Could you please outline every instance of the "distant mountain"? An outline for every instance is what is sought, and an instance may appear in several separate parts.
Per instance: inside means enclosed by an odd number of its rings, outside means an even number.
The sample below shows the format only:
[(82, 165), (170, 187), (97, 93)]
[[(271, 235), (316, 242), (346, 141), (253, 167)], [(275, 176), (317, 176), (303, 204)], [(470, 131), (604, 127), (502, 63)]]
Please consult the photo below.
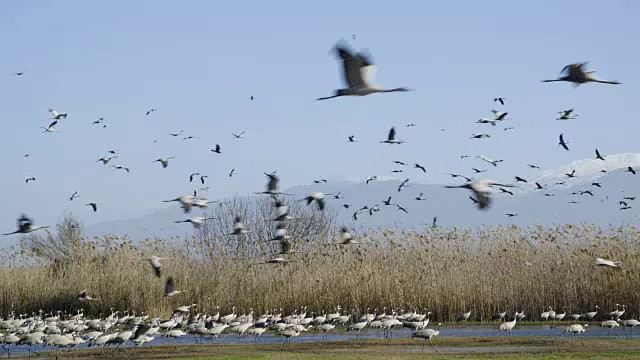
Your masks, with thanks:
[[(340, 223), (357, 228), (372, 228), (395, 225), (408, 228), (417, 228), (430, 225), (435, 215), (439, 226), (473, 227), (483, 225), (514, 224), (523, 226), (538, 224), (547, 226), (563, 223), (589, 222), (606, 226), (610, 224), (636, 223), (640, 212), (640, 198), (626, 201), (630, 209), (620, 210), (622, 198), (640, 196), (640, 173), (634, 175), (624, 170), (629, 166), (640, 168), (640, 154), (619, 154), (607, 156), (605, 161), (593, 159), (581, 160), (555, 169), (544, 171), (539, 178), (526, 179), (527, 183), (517, 182), (518, 188), (512, 189), (513, 196), (495, 189), (493, 206), (487, 211), (479, 211), (469, 198), (471, 192), (465, 189), (446, 189), (440, 184), (428, 184), (412, 183), (398, 193), (398, 186), (402, 180), (376, 180), (365, 185), (364, 180), (332, 182), (294, 187), (285, 191), (295, 194), (294, 199), (299, 199), (314, 191), (333, 194), (326, 197), (328, 206), (337, 208)], [(109, 234), (128, 234), (130, 238), (185, 236), (193, 232), (190, 225), (172, 223), (176, 220), (184, 219), (185, 215), (177, 205), (173, 205), (139, 218), (104, 222), (84, 227), (89, 236)], [(359, 213), (357, 221), (352, 218), (354, 211), (364, 206), (372, 207), (376, 205), (382, 210), (371, 215), (366, 211)], [(401, 211), (394, 205), (387, 206), (381, 203), (391, 195), (391, 204), (399, 204), (407, 210), (408, 214)], [(569, 178), (566, 174), (575, 170), (576, 178)], [(541, 190), (536, 189), (535, 181), (546, 188)], [(421, 192), (425, 201), (414, 200)], [(332, 197), (339, 193), (345, 198), (337, 200)], [(515, 184), (514, 180), (494, 179)], [(507, 213), (518, 214), (508, 218)], [(579, 194), (583, 191), (590, 191), (593, 196), (588, 193)], [(342, 204), (350, 204), (346, 210)], [(597, 187), (594, 182), (602, 185)]]

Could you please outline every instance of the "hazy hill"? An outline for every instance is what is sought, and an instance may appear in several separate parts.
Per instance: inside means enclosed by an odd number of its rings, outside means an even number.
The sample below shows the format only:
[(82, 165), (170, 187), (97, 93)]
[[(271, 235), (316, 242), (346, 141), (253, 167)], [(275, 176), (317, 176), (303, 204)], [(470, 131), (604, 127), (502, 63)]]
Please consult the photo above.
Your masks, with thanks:
[[(627, 166), (636, 166), (640, 169), (640, 154), (618, 154), (608, 156), (606, 161), (591, 159), (577, 161), (562, 167), (540, 172), (540, 177), (528, 179), (528, 184), (518, 183), (513, 195), (502, 193), (496, 189), (492, 208), (487, 211), (479, 211), (468, 198), (471, 193), (464, 189), (445, 189), (442, 184), (422, 184), (409, 182), (409, 187), (397, 191), (398, 184), (405, 178), (372, 181), (368, 185), (361, 181), (345, 181), (292, 187), (287, 191), (295, 194), (294, 199), (300, 199), (313, 190), (334, 194), (340, 193), (345, 198), (337, 200), (331, 196), (327, 196), (329, 206), (337, 208), (340, 222), (357, 228), (396, 225), (404, 227), (418, 227), (430, 225), (433, 217), (437, 216), (439, 225), (471, 227), (486, 224), (514, 224), (521, 225), (588, 222), (604, 225), (636, 222), (640, 205), (634, 206), (640, 199), (627, 201), (631, 209), (621, 210), (619, 202), (623, 197), (640, 195), (640, 174), (634, 175), (625, 171)], [(191, 226), (187, 224), (174, 224), (173, 221), (186, 218), (176, 204), (166, 207), (142, 217), (105, 222), (86, 226), (87, 235), (118, 234), (128, 234), (130, 238), (183, 236), (192, 232)], [(352, 217), (354, 210), (366, 205), (372, 207), (377, 204), (382, 210), (370, 216), (366, 210), (360, 213), (356, 222)], [(396, 206), (385, 206), (381, 203), (391, 195), (391, 202), (407, 208), (408, 214), (398, 210)], [(595, 196), (573, 194), (585, 190), (590, 190)], [(535, 181), (545, 186), (545, 190), (535, 190)], [(575, 169), (577, 178), (569, 178), (565, 175)], [(424, 201), (413, 200), (419, 193), (423, 193)], [(452, 179), (451, 184), (462, 184), (464, 180)], [(514, 184), (515, 179), (494, 179)], [(593, 181), (601, 183), (601, 188), (592, 185)], [(349, 209), (344, 209), (343, 204), (351, 204)], [(519, 214), (509, 218), (506, 213)]]

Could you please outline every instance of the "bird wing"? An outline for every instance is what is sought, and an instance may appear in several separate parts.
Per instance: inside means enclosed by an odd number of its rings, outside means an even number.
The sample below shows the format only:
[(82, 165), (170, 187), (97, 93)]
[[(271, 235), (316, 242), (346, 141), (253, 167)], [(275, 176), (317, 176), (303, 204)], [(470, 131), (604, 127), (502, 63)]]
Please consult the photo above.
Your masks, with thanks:
[(344, 81), (350, 88), (361, 87), (363, 84), (363, 80), (361, 70), (361, 59), (360, 54), (355, 55), (351, 53), (350, 49), (345, 46), (347, 45), (336, 45), (334, 48), (337, 54), (342, 60)]
[(277, 191), (279, 178), (274, 175), (270, 175), (268, 185), (267, 184), (268, 191)]
[(391, 127), (388, 134), (388, 141), (393, 141), (395, 138), (396, 132), (395, 127)]
[(51, 128), (55, 126), (57, 126), (55, 125), (59, 122), (56, 120), (54, 121), (47, 127)]
[(281, 249), (281, 253), (286, 253), (290, 251), (291, 247), (291, 243), (288, 241), (281, 241), (280, 244)]
[(490, 206), (491, 202), (491, 198), (488, 192), (480, 192), (474, 191), (475, 195), (476, 195), (476, 199), (478, 206), (479, 209), (486, 209)]
[(377, 68), (375, 65), (371, 64), (369, 65), (361, 65), (360, 70), (360, 72), (361, 86), (368, 87), (370, 86), (370, 82), (375, 76)]
[(137, 339), (145, 334), (147, 330), (145, 326), (141, 325), (139, 325), (136, 330), (132, 339)]
[(165, 289), (165, 293), (168, 294), (174, 291), (175, 289), (175, 285), (174, 281), (172, 277), (169, 277), (166, 282)]
[(564, 73), (573, 66), (577, 65), (575, 64), (571, 64), (564, 66), (560, 73), (560, 74)]

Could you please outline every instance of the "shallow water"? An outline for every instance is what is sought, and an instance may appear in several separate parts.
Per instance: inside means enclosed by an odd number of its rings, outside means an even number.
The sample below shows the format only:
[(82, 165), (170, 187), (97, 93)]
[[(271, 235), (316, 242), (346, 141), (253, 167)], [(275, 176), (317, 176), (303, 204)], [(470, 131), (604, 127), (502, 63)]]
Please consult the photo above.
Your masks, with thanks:
[[(629, 337), (631, 333), (629, 329), (617, 328), (612, 330), (601, 327), (597, 324), (590, 325), (586, 332), (576, 335), (563, 333), (564, 329), (569, 323), (565, 323), (556, 328), (548, 325), (516, 325), (510, 336), (557, 336), (587, 338), (592, 337)], [(160, 334), (156, 334), (155, 339), (142, 346), (151, 346), (165, 344), (227, 343), (248, 343), (256, 341), (266, 343), (283, 342), (283, 338), (276, 335), (272, 331), (268, 331), (257, 338), (253, 335), (239, 336), (241, 335), (223, 333), (217, 339), (211, 336), (188, 335), (175, 339), (165, 337)], [(292, 342), (308, 342), (328, 340), (343, 340), (359, 338), (380, 338), (384, 337), (384, 331), (373, 329), (364, 329), (358, 334), (352, 331), (347, 332), (339, 327), (328, 332), (325, 337), (323, 333), (317, 331), (301, 332), (299, 336), (291, 339)], [(440, 333), (435, 339), (439, 337), (477, 337), (508, 336), (508, 334), (497, 330), (498, 325), (469, 325), (463, 326), (455, 325), (440, 326)], [(388, 337), (395, 338), (406, 338), (411, 336), (412, 330), (408, 328), (394, 328)], [(11, 353), (27, 353), (28, 346), (10, 346)], [(40, 346), (34, 346), (30, 349), (34, 352), (52, 350), (52, 347)], [(473, 350), (475, 348), (438, 348), (439, 351)], [(417, 347), (398, 351), (421, 351), (422, 347)], [(82, 344), (77, 348), (86, 348), (87, 344)], [(126, 346), (134, 346), (133, 342), (128, 342)], [(430, 348), (428, 343), (425, 347), (425, 351)], [(487, 348), (478, 347), (479, 350), (486, 350)], [(634, 338), (640, 334), (636, 331)], [(110, 345), (106, 347), (113, 347), (116, 345)], [(436, 326), (429, 326), (430, 329)]]

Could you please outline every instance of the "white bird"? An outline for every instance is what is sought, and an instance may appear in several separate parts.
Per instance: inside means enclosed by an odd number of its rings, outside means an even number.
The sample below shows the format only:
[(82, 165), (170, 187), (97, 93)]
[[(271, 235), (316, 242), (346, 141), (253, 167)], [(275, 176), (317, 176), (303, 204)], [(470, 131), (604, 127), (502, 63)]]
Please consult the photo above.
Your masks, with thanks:
[[(611, 314), (613, 319), (617, 320), (625, 313), (626, 305), (623, 304), (622, 306), (622, 310), (615, 309), (617, 310)], [(617, 307), (617, 304), (616, 305)]]
[(327, 323), (321, 325), (317, 328), (322, 331), (323, 331), (323, 337), (324, 339), (328, 339), (328, 337), (327, 332), (335, 328), (335, 325)]
[(498, 121), (502, 121), (507, 120), (506, 116), (509, 114), (506, 112), (501, 112), (494, 109), (493, 109), (491, 110), (494, 115), (494, 120)]
[(166, 333), (167, 338), (168, 337), (177, 338), (188, 334), (179, 329), (175, 329)]
[(67, 113), (60, 113), (50, 108), (47, 110), (52, 114), (52, 118), (56, 120), (65, 119), (67, 118)]
[(356, 336), (359, 337), (359, 334), (361, 330), (369, 324), (369, 321), (365, 319), (365, 320), (355, 323), (347, 327), (346, 331), (354, 330), (357, 331)]
[(633, 328), (639, 325), (640, 325), (640, 321), (634, 319), (631, 319), (623, 321), (622, 325), (624, 326), (623, 329), (624, 331), (624, 327), (630, 327), (631, 329), (631, 337), (633, 337)]
[(130, 171), (130, 169), (124, 166), (116, 165), (112, 165), (110, 166), (116, 170), (123, 170), (127, 172), (128, 174)]
[(226, 235), (242, 235), (247, 233), (251, 231), (245, 229), (245, 225), (242, 221), (240, 216), (235, 216), (234, 221), (233, 231)]
[(620, 262), (616, 261), (607, 260), (599, 257), (595, 257), (595, 262), (594, 266), (607, 267), (615, 268), (619, 268), (619, 266)]
[(297, 218), (290, 215), (289, 216), (288, 210), (289, 210), (288, 206), (284, 204), (284, 202), (274, 197), (277, 216), (273, 219), (270, 221), (285, 221), (297, 219)]
[(400, 144), (404, 143), (404, 141), (395, 139), (396, 135), (396, 132), (395, 127), (391, 127), (388, 133), (387, 139), (383, 141), (380, 141), (380, 143), (396, 144)]
[(82, 291), (78, 297), (78, 300), (82, 302), (87, 301), (98, 300), (98, 299), (90, 297), (86, 292), (86, 289)]
[(620, 326), (620, 324), (615, 320), (608, 320), (603, 322), (599, 325), (602, 327), (605, 327), (610, 329), (611, 332), (613, 328)]
[(184, 210), (185, 213), (189, 213), (193, 204), (194, 196), (190, 195), (183, 195), (176, 198), (169, 200), (163, 200), (163, 202), (171, 202), (175, 201), (180, 202), (181, 205)]
[(325, 196), (330, 195), (332, 194), (327, 194), (320, 192), (313, 192), (308, 195), (308, 196), (301, 200), (299, 201), (306, 201), (307, 205), (309, 205), (314, 201), (316, 202), (319, 210), (323, 211), (325, 207)]
[(264, 262), (255, 263), (252, 265), (267, 264), (285, 264), (290, 262), (294, 260), (290, 260), (284, 258), (284, 257), (278, 256), (280, 257), (275, 257), (268, 260)]
[(166, 282), (165, 289), (165, 296), (170, 297), (184, 292), (184, 290), (175, 290), (175, 282), (173, 278), (174, 277), (169, 277)]
[(575, 88), (576, 87), (587, 82), (593, 82), (611, 84), (622, 84), (616, 81), (611, 81), (600, 79), (593, 74), (596, 70), (585, 70), (584, 68), (589, 62), (585, 62), (583, 63), (575, 63), (567, 65), (562, 69), (562, 73), (567, 74), (555, 79), (547, 80), (543, 80), (540, 82), (549, 82), (564, 81), (571, 82)]
[(109, 163), (112, 159), (116, 158), (118, 156), (104, 156), (106, 157), (102, 157), (95, 161), (97, 162), (101, 162), (105, 165)]
[(361, 244), (355, 239), (354, 238), (352, 234), (351, 234), (346, 226), (342, 226), (340, 233), (341, 240), (340, 244), (342, 245), (357, 244)]
[(492, 126), (496, 126), (496, 124), (498, 120), (492, 119), (482, 118), (475, 122), (481, 124), (486, 124), (488, 123), (492, 125)]
[(192, 201), (191, 205), (197, 207), (202, 208), (200, 209), (207, 208), (209, 203), (216, 203), (216, 201), (209, 201), (208, 199), (204, 198), (197, 198)]
[(566, 110), (564, 110), (557, 113), (561, 115), (555, 120), (567, 120), (574, 119), (579, 115), (575, 114), (572, 115), (572, 114), (574, 110), (573, 107), (572, 109)]
[(506, 184), (501, 184), (496, 182), (492, 180), (484, 179), (480, 179), (478, 180), (474, 180), (465, 184), (456, 186), (450, 185), (444, 186), (447, 188), (463, 188), (470, 189), (474, 193), (478, 208), (481, 209), (488, 209), (492, 202), (490, 194), (491, 194), (491, 186), (494, 185), (502, 187), (514, 187), (514, 185)]
[(266, 186), (266, 191), (257, 193), (255, 194), (266, 194), (274, 196), (275, 195), (291, 195), (293, 194), (284, 193), (279, 191), (279, 181), (280, 179), (273, 173), (270, 174), (266, 173), (265, 174), (269, 179)]
[(423, 350), (427, 340), (429, 340), (429, 342), (436, 352), (438, 352), (436, 348), (434, 346), (432, 342), (432, 338), (435, 336), (439, 335), (440, 331), (439, 330), (440, 326), (443, 326), (442, 323), (438, 323), (438, 325), (437, 329), (426, 329), (418, 330), (412, 333), (412, 338), (422, 338), (426, 341), (423, 344)]
[(476, 158), (478, 158), (484, 161), (489, 163), (495, 167), (497, 167), (497, 163), (505, 161), (503, 160), (493, 160), (484, 156), (479, 156)]
[(587, 327), (588, 327), (588, 324), (583, 325), (579, 324), (574, 324), (567, 326), (564, 331), (564, 333), (572, 333), (577, 335), (581, 333), (581, 332), (585, 332)]
[(163, 168), (166, 168), (168, 166), (168, 162), (170, 159), (174, 159), (176, 157), (170, 157), (166, 158), (160, 158), (153, 161), (152, 163), (155, 162), (159, 162), (161, 163)]
[(615, 320), (608, 320), (601, 323), (602, 328), (603, 327), (613, 328), (619, 326), (619, 323)]
[(137, 337), (131, 339), (132, 343), (133, 342), (138, 346), (142, 346), (145, 342), (149, 342), (154, 340), (156, 338), (143, 333)]
[(586, 313), (581, 315), (581, 318), (586, 319), (584, 320), (590, 321), (595, 317), (598, 311), (599, 307), (597, 306), (595, 306), (595, 311), (589, 312)]
[(57, 120), (56, 120), (51, 123), (50, 123), (48, 127), (42, 127), (40, 128), (44, 130), (43, 133), (46, 132), (57, 132), (57, 129), (56, 131), (55, 127), (58, 122)]
[(21, 214), (17, 221), (17, 225), (18, 229), (14, 232), (2, 234), (5, 235), (10, 235), (19, 233), (24, 234), (30, 233), (39, 230), (48, 228), (50, 226), (33, 226), (33, 220), (25, 214)]
[(366, 55), (362, 52), (354, 53), (345, 45), (341, 44), (336, 44), (333, 48), (338, 57), (342, 60), (343, 71), (343, 77), (345, 84), (349, 87), (336, 90), (334, 95), (332, 96), (318, 98), (317, 100), (324, 100), (342, 96), (365, 96), (373, 93), (388, 92), (405, 92), (411, 90), (405, 87), (390, 89), (385, 89), (378, 85), (370, 83), (375, 68), (370, 55)]
[(154, 255), (147, 259), (150, 263), (154, 270), (156, 277), (160, 278), (161, 276), (161, 265), (160, 260), (164, 260), (167, 258), (162, 258)]
[(197, 230), (206, 220), (210, 220), (214, 218), (212, 217), (208, 217), (196, 216), (185, 220), (175, 221), (175, 223), (191, 223)]
[(468, 320), (471, 314), (471, 311), (469, 311), (457, 317), (456, 318), (456, 322), (464, 322)]
[(291, 342), (291, 338), (299, 336), (300, 332), (292, 329), (287, 329), (283, 331), (279, 334), (285, 338), (285, 342)]
[(285, 225), (283, 223), (279, 223), (276, 228), (276, 230), (274, 236), (268, 241), (285, 241), (291, 239), (291, 236), (288, 235), (287, 232)]
[(473, 133), (470, 138), (473, 139), (489, 138), (491, 137), (490, 134), (482, 133)]
[(187, 305), (179, 307), (173, 311), (175, 312), (173, 313), (189, 313), (193, 307), (194, 307), (198, 304), (190, 304), (192, 305)]
[(291, 246), (291, 242), (288, 240), (281, 240), (279, 246), (280, 244), (280, 253), (279, 251), (278, 255), (286, 255), (296, 253), (298, 253), (298, 251), (296, 251), (292, 250)]
[(508, 331), (509, 336), (511, 336), (511, 331), (514, 327), (515, 326), (517, 321), (517, 317), (514, 316), (514, 319), (511, 321), (502, 323), (499, 327), (499, 330), (502, 331)]
[(257, 342), (258, 337), (259, 337), (268, 329), (264, 328), (253, 327), (253, 328), (248, 329), (246, 332), (247, 335), (255, 335), (255, 339)]

